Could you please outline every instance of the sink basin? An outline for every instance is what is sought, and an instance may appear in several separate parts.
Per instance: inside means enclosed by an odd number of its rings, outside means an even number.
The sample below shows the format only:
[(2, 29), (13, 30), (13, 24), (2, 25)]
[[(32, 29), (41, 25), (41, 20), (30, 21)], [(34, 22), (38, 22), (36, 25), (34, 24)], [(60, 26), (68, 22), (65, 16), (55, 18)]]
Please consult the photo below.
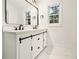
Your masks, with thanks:
[(32, 32), (36, 31), (34, 32), (42, 30), (46, 30), (47, 29), (43, 29), (39, 28), (41, 29), (29, 29), (25, 30), (27, 29), (23, 30), (11, 30), (7, 29), (2, 31), (5, 32), (18, 32), (16, 33), (23, 32), (30, 32), (34, 31)]

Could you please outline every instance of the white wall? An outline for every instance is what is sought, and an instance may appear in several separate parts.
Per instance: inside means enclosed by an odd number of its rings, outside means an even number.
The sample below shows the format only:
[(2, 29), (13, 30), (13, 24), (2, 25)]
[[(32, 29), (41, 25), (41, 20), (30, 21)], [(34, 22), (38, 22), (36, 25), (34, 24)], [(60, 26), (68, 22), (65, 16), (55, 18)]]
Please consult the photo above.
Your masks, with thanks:
[[(47, 5), (48, 7), (47, 0), (41, 0), (39, 4), (38, 3), (39, 13), (39, 27), (44, 27), (42, 28), (47, 27), (48, 23), (47, 21), (48, 19), (48, 10)], [(44, 15), (44, 18), (40, 18), (41, 15)]]
[[(72, 59), (76, 59), (76, 0), (58, 0), (63, 6), (62, 10), (63, 8), (63, 13), (62, 18), (63, 16), (63, 22), (62, 26), (48, 26), (48, 32), (51, 39), (52, 39), (53, 45), (54, 48), (52, 49), (57, 48), (55, 47), (60, 48), (61, 48), (60, 52), (57, 54), (59, 55), (72, 56), (74, 58)], [(44, 10), (43, 13), (46, 18), (46, 19), (41, 20), (40, 18), (40, 22), (41, 26), (40, 24), (41, 27), (45, 25), (45, 22), (49, 21), (48, 20), (47, 16), (48, 17), (47, 15), (46, 17), (47, 13), (46, 11), (45, 13), (46, 8), (45, 10), (42, 5), (40, 6), (41, 10), (43, 9)], [(49, 3), (46, 5), (50, 4), (53, 4), (56, 0), (48, 0)]]
[(7, 17), (8, 23), (15, 23), (16, 24), (17, 23), (18, 15), (17, 11), (18, 11), (16, 7), (13, 5), (9, 3), (7, 5)]

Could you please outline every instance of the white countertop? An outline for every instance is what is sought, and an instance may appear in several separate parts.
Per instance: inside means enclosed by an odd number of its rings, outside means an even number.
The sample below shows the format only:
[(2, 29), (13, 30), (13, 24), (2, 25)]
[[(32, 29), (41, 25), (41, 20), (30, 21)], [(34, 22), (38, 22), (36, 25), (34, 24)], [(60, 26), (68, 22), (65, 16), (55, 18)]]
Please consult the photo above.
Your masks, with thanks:
[(48, 29), (44, 28), (39, 28), (41, 29), (33, 29), (21, 30), (3, 30), (3, 32), (11, 32), (16, 33), (27, 32), (31, 32), (42, 31), (46, 31)]

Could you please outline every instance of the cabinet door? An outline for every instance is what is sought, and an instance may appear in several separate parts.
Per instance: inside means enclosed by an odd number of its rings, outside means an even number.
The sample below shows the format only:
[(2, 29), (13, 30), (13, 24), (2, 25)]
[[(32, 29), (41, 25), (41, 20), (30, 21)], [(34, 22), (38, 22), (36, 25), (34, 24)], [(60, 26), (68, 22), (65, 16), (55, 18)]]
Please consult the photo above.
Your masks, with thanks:
[(37, 36), (33, 36), (35, 37), (32, 37), (32, 58), (34, 59), (37, 55)]
[(31, 50), (31, 38), (26, 39), (22, 40), (21, 39), (20, 48), (20, 57), (19, 55), (20, 59), (32, 59)]
[(44, 33), (43, 36), (43, 46), (44, 48), (47, 44), (47, 33)]

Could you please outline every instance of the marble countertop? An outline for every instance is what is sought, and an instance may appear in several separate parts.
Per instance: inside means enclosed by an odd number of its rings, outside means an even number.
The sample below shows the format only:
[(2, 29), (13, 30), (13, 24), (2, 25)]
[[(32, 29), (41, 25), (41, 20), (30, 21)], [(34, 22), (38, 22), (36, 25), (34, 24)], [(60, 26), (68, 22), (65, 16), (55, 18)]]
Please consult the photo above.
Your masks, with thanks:
[(21, 30), (3, 30), (3, 32), (10, 32), (17, 33), (28, 32), (34, 32), (39, 31), (37, 32), (42, 31), (47, 31), (47, 29), (45, 28), (41, 28), (39, 29), (33, 29)]

